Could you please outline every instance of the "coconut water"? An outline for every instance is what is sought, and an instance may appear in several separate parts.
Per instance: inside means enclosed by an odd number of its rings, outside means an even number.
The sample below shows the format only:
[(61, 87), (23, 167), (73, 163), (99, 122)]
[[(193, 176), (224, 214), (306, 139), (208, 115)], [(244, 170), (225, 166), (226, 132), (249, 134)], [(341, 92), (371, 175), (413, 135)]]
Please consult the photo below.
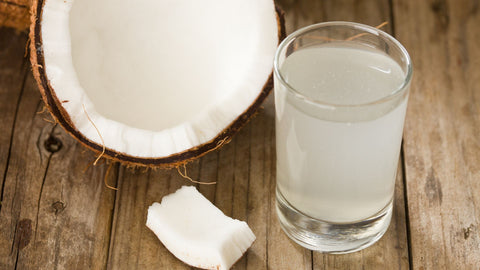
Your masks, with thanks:
[(326, 47), (322, 46), (302, 49), (288, 56), (281, 67), (280, 73), (287, 85), (276, 83), (277, 189), (290, 204), (299, 211), (313, 218), (330, 222), (345, 223), (358, 221), (376, 214), (388, 205), (392, 201), (407, 100), (407, 96), (391, 98), (402, 85), (406, 74), (399, 65), (383, 52), (352, 47)]

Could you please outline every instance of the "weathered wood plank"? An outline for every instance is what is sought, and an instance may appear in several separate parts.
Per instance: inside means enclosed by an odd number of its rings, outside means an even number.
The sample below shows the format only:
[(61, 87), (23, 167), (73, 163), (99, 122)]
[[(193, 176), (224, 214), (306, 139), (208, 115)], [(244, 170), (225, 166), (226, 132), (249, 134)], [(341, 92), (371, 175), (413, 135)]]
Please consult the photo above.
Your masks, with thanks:
[[(115, 216), (113, 226), (110, 248), (110, 256), (108, 262), (108, 269), (191, 269), (176, 259), (159, 241), (153, 233), (145, 226), (147, 210), (150, 205), (154, 202), (160, 202), (162, 197), (175, 191), (183, 185), (191, 185), (189, 181), (181, 177), (175, 168), (171, 170), (129, 169), (120, 166), (118, 189), (116, 196)], [(193, 178), (198, 178), (199, 168), (197, 161), (188, 167), (188, 175)]]
[[(29, 71), (23, 87), (23, 93), (19, 105), (14, 128), (8, 165), (4, 178), (2, 206), (0, 214), (0, 269), (102, 269), (106, 263), (110, 231), (114, 194), (104, 187), (103, 180), (105, 166), (90, 167), (85, 173), (84, 170), (94, 158), (90, 152), (84, 153), (85, 149), (77, 143), (58, 126), (44, 120), (48, 115), (36, 113), (44, 107), (32, 76)], [(19, 91), (13, 87), (7, 91)], [(22, 52), (25, 44), (21, 44)]]
[[(31, 247), (22, 251), (17, 262), (19, 269), (102, 269), (106, 266), (114, 197), (114, 192), (104, 186), (104, 177), (108, 166), (104, 164), (86, 169), (95, 158), (92, 154), (57, 126), (48, 135), (36, 143), (43, 143), (45, 147), (47, 160), (45, 171), (40, 168), (35, 168), (36, 173), (44, 173), (43, 179), (33, 175), (24, 179), (23, 184), (28, 186), (33, 182), (43, 180), (38, 190), (32, 190), (27, 192), (37, 204), (36, 209), (28, 205), (23, 207), (19, 217), (36, 215), (34, 236)], [(110, 177), (116, 179), (115, 172), (111, 172)], [(28, 163), (35, 164), (30, 158)], [(62, 146), (57, 151), (58, 144)], [(24, 202), (29, 200), (24, 198)]]
[(414, 269), (478, 269), (480, 262), (480, 107), (480, 30), (478, 26), (480, 22), (479, 1), (419, 1), (395, 1), (394, 15), (397, 36), (411, 54), (414, 66), (414, 76), (405, 130), (404, 141), (405, 164), (411, 238), (412, 263)]
[[(2, 178), (0, 184), (0, 202), (3, 197), (3, 187), (4, 179), (10, 153), (11, 138), (15, 119), (16, 111), (20, 97), (22, 93), (23, 85), (27, 72), (27, 61), (24, 57), (25, 43), (27, 39), (26, 35), (17, 33), (12, 29), (0, 28), (0, 123), (2, 130), (0, 133), (0, 170)], [(2, 207), (0, 203), (0, 209)]]
[[(247, 125), (237, 134), (232, 142), (220, 151), (219, 155), (218, 178), (216, 204), (225, 213), (238, 219), (248, 222), (249, 215), (248, 208), (248, 198), (250, 162), (249, 163), (250, 149), (250, 142), (251, 126)], [(235, 269), (247, 269), (247, 256), (243, 256), (235, 265)]]
[(0, 28), (0, 123), (2, 130), (0, 133), (0, 170), (1, 174), (0, 187), (0, 232), (3, 232), (0, 236), (0, 268), (5, 268), (2, 266), (14, 265), (13, 258), (7, 258), (13, 251), (13, 233), (17, 223), (12, 224), (9, 220), (2, 218), (2, 212), (9, 210), (6, 206), (5, 195), (5, 179), (11, 151), (11, 139), (13, 132), (13, 128), (16, 115), (16, 111), (22, 92), (24, 79), (27, 73), (26, 62), (24, 55), (24, 45), (27, 39), (26, 36), (15, 33), (13, 29)]

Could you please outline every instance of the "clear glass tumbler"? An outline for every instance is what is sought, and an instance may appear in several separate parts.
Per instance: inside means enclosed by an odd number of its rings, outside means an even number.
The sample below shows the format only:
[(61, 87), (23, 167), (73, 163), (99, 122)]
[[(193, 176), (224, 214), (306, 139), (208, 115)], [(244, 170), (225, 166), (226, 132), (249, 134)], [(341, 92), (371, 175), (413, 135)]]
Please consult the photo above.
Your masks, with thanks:
[(309, 249), (329, 253), (348, 253), (368, 247), (380, 239), (387, 229), (391, 219), (394, 188), (412, 71), (411, 61), (405, 48), (389, 34), (369, 26), (348, 22), (328, 22), (314, 25), (298, 30), (286, 38), (280, 45), (276, 54), (274, 65), (276, 124), (277, 176), (277, 213), (282, 227), (288, 236), (299, 244)]

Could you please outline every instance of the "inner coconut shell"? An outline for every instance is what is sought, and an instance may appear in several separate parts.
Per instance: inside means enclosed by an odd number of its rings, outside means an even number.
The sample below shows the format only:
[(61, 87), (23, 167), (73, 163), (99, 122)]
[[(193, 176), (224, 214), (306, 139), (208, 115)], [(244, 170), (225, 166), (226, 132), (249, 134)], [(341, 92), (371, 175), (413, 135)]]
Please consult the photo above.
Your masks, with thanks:
[[(202, 144), (193, 147), (184, 151), (161, 157), (141, 157), (131, 155), (108, 148), (104, 148), (104, 145), (95, 142), (89, 139), (76, 128), (74, 123), (62, 104), (70, 102), (69, 100), (59, 100), (47, 76), (42, 38), (42, 19), (43, 9), (45, 2), (44, 0), (33, 0), (30, 33), (30, 41), (31, 60), (34, 76), (39, 86), (39, 89), (46, 106), (56, 121), (69, 133), (79, 141), (93, 150), (99, 153), (104, 151), (104, 155), (116, 161), (133, 165), (163, 167), (171, 167), (186, 163), (220, 147), (230, 141), (232, 136), (251, 118), (271, 91), (273, 85), (272, 78), (272, 73), (253, 103), (221, 132), (214, 138)], [(278, 38), (279, 42), (285, 37), (284, 17), (282, 11), (277, 7), (275, 7), (277, 15)]]

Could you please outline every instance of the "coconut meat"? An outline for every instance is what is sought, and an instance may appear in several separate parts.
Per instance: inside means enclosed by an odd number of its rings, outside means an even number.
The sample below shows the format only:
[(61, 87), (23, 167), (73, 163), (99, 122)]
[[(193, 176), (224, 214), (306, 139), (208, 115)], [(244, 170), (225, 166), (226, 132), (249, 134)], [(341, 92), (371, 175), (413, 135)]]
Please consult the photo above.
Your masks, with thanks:
[(156, 235), (169, 251), (179, 259), (188, 264), (197, 267), (207, 269), (229, 269), (243, 254), (251, 245), (256, 238), (246, 223), (226, 216), (198, 191), (195, 187), (184, 186), (174, 193), (163, 197), (162, 203), (154, 203), (149, 207), (146, 224)]
[(45, 0), (42, 18), (42, 38), (46, 73), (51, 86), (76, 129), (93, 142), (102, 144), (100, 133), (106, 147), (129, 155), (141, 157), (162, 157), (181, 152), (212, 140), (248, 108), (256, 99), (271, 73), (275, 49), (278, 43), (276, 14), (273, 0), (212, 0), (196, 1), (184, 0), (138, 1), (116, 0), (85, 0), (79, 1)]

